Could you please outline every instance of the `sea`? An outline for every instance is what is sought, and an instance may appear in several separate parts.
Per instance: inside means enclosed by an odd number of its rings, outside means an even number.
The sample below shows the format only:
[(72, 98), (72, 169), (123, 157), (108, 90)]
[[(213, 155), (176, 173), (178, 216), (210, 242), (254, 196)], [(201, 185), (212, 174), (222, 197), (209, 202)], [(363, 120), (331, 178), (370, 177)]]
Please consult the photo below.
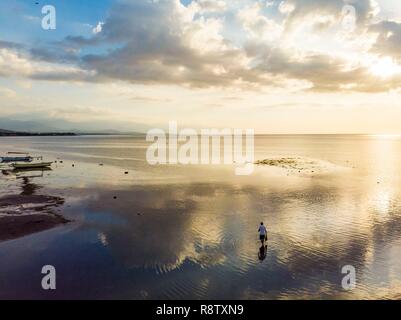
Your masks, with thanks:
[[(150, 144), (143, 136), (104, 136), (41, 137), (0, 137), (0, 156), (9, 151), (27, 152), (53, 162), (51, 170), (15, 171), (3, 167), (0, 176), (0, 196), (35, 194), (63, 198), (62, 203), (48, 205), (47, 211), (67, 218), (70, 222), (47, 230), (0, 242), (0, 299), (142, 299), (146, 300), (217, 299), (401, 299), (401, 136), (383, 135), (259, 135), (255, 137), (255, 161), (268, 160), (255, 166), (253, 173), (247, 176), (238, 176), (235, 172), (236, 164), (150, 165), (145, 157)], [(43, 267), (51, 265), (56, 272), (56, 290), (43, 290)], [(268, 235), (264, 246), (259, 240), (258, 228), (262, 221), (266, 227)], [(29, 208), (20, 205), (12, 209), (23, 215)]]

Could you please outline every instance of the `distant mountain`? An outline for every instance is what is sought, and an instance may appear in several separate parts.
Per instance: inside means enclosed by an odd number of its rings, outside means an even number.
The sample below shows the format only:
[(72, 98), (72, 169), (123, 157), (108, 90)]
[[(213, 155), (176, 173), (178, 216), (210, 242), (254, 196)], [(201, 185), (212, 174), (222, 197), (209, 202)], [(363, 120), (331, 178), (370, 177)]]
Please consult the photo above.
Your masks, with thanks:
[(43, 123), (35, 121), (28, 121), (16, 120), (4, 119), (0, 118), (0, 126), (3, 130), (27, 132), (54, 132), (59, 131), (53, 127), (47, 125)]
[(13, 133), (13, 131), (0, 129), (0, 134), (9, 134)]
[(147, 126), (141, 124), (121, 123), (95, 122), (84, 122), (80, 123), (72, 122), (60, 119), (50, 119), (28, 120), (20, 120), (0, 118), (0, 127), (3, 130), (32, 133), (51, 132), (55, 133), (70, 132), (78, 134), (116, 134), (114, 135), (123, 134), (142, 134), (149, 129)]
[(77, 135), (75, 133), (67, 132), (44, 132), (40, 133), (26, 132), (12, 131), (8, 130), (0, 129), (0, 136), (8, 136), (6, 137), (15, 136), (13, 137), (18, 136), (73, 136)]

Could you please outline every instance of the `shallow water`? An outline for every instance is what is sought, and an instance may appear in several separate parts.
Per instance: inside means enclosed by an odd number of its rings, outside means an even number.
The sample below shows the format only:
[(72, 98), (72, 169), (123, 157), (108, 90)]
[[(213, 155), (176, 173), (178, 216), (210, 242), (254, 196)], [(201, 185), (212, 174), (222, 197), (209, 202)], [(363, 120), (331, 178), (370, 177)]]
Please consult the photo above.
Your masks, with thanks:
[[(27, 178), (35, 193), (64, 198), (66, 202), (55, 210), (74, 221), (69, 224), (14, 240), (0, 242), (0, 298), (87, 298), (176, 299), (295, 299), (316, 298), (343, 299), (401, 298), (401, 138), (389, 136), (331, 136), (257, 136), (255, 143), (257, 160), (284, 157), (298, 158), (303, 170), (258, 165), (250, 177), (235, 176), (234, 166), (149, 166), (145, 160), (146, 144), (143, 138), (125, 136), (0, 138), (0, 155), (7, 151), (26, 151), (44, 155), (46, 159), (57, 161), (52, 171), (26, 172), (0, 176), (0, 196), (19, 193)], [(51, 264), (57, 269), (57, 290), (48, 292), (41, 289), (41, 266)], [(357, 274), (357, 287), (350, 291), (343, 290), (341, 268), (345, 265), (355, 266)], [(268, 229), (266, 257), (262, 262), (258, 256), (260, 245), (257, 232), (260, 221), (264, 221)], [(311, 159), (319, 165), (307, 167)]]

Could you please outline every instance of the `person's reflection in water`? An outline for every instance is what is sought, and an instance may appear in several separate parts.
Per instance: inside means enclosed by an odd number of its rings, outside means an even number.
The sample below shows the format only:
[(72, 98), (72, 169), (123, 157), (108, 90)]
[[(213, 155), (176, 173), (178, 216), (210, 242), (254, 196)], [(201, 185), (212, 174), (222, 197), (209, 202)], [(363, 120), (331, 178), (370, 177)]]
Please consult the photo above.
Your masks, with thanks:
[(260, 261), (264, 261), (266, 257), (267, 249), (267, 245), (265, 245), (263, 244), (259, 249), (258, 256)]

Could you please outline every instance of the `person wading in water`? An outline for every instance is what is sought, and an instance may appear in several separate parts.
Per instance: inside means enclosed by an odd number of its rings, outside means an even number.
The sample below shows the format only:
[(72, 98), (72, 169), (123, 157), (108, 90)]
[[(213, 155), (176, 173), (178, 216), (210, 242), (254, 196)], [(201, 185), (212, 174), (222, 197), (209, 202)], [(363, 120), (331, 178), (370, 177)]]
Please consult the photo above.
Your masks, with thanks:
[(261, 222), (260, 226), (258, 231), (260, 236), (260, 240), (262, 244), (262, 247), (267, 239), (267, 232), (266, 227), (265, 227), (263, 222)]

